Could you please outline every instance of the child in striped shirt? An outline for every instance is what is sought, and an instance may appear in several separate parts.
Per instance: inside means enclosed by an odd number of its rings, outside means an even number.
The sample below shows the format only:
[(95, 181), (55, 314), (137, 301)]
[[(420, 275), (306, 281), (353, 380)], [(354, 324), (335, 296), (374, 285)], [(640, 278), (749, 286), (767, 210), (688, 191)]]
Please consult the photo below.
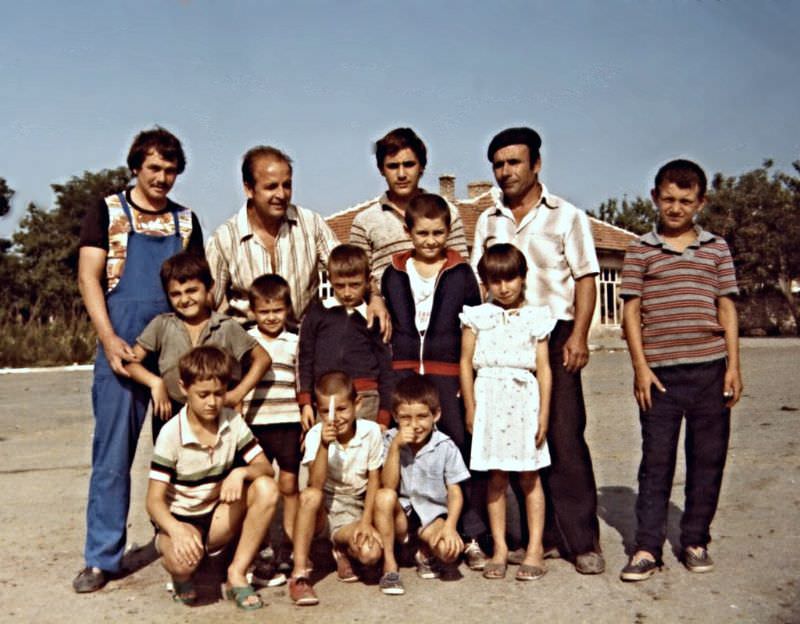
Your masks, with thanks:
[(258, 582), (272, 586), (285, 583), (285, 573), (290, 571), (291, 542), (298, 502), (298, 475), (301, 458), (301, 440), (303, 432), (312, 426), (313, 422), (302, 423), (296, 389), (296, 364), (299, 336), (286, 330), (286, 323), (294, 318), (289, 286), (285, 279), (276, 274), (266, 274), (254, 279), (249, 291), (249, 305), (257, 324), (247, 332), (271, 355), (273, 365), (244, 400), (243, 411), (245, 418), (269, 461), (277, 461), (279, 469), (278, 487), (283, 498), (283, 539), (277, 550), (275, 560), (269, 557), (260, 557), (254, 570), (254, 577)]
[(643, 440), (636, 511), (637, 518), (636, 551), (621, 572), (622, 581), (643, 581), (660, 569), (669, 500), (682, 421), (686, 419), (686, 502), (681, 524), (681, 559), (689, 572), (709, 572), (715, 567), (708, 551), (710, 525), (717, 507), (730, 432), (730, 409), (741, 396), (737, 313), (732, 297), (738, 292), (733, 262), (725, 240), (695, 225), (695, 218), (704, 206), (707, 178), (701, 167), (688, 160), (673, 160), (659, 169), (651, 195), (659, 214), (659, 227), (629, 244), (623, 264), (621, 294), (624, 299), (623, 324), (634, 371), (634, 395), (639, 406)]
[(231, 358), (216, 346), (206, 345), (194, 349), (179, 359), (179, 384), (186, 397), (186, 404), (177, 415), (166, 423), (156, 441), (151, 464), (147, 497), (147, 510), (157, 530), (156, 546), (166, 570), (172, 577), (175, 602), (193, 604), (198, 597), (191, 578), (206, 554), (220, 552), (227, 543), (236, 542), (236, 549), (227, 571), (226, 595), (245, 611), (261, 608), (264, 604), (246, 579), (246, 573), (257, 553), (275, 510), (278, 494), (270, 465), (241, 416), (223, 405), (232, 367)]

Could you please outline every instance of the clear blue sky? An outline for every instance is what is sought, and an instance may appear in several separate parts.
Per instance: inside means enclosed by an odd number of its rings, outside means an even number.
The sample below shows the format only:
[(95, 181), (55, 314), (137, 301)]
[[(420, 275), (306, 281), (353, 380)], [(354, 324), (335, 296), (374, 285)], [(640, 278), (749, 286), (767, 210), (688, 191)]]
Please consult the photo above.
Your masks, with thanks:
[(183, 141), (190, 164), (171, 195), (198, 212), (207, 235), (242, 204), (239, 163), (246, 148), (261, 143), (277, 145), (295, 159), (295, 202), (326, 215), (380, 194), (384, 186), (373, 162), (372, 143), (390, 128), (406, 124), (416, 129), (429, 146), (429, 163), (423, 183), (435, 191), (440, 173), (456, 174), (458, 196), (466, 195), (466, 181), (492, 178), (484, 152), (491, 135), (509, 125), (529, 124), (543, 134), (543, 179), (553, 191), (588, 209), (609, 197), (646, 194), (657, 166), (676, 155), (697, 159), (708, 171), (735, 174), (756, 167), (769, 156), (785, 171), (800, 155), (800, 37), (800, 3), (789, 1), (495, 1), (489, 2), (352, 0), (304, 2), (166, 0), (58, 2), (0, 2), (0, 173), (16, 191), (11, 216), (0, 220), (0, 237), (13, 231), (28, 202), (52, 206), (50, 185), (91, 170), (122, 165), (135, 132), (158, 123), (175, 132)]

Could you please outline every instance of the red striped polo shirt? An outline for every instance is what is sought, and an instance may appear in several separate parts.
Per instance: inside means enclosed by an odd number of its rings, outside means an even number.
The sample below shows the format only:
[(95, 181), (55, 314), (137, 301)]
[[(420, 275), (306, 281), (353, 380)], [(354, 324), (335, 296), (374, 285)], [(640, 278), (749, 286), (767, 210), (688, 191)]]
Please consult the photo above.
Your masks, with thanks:
[(625, 255), (622, 273), (621, 296), (625, 298), (641, 297), (642, 338), (645, 357), (651, 367), (707, 362), (726, 357), (726, 349), (723, 329), (718, 320), (717, 302), (719, 297), (738, 294), (734, 265), (727, 243), (721, 238), (696, 226), (697, 239), (680, 253), (669, 246), (655, 230), (630, 243)]

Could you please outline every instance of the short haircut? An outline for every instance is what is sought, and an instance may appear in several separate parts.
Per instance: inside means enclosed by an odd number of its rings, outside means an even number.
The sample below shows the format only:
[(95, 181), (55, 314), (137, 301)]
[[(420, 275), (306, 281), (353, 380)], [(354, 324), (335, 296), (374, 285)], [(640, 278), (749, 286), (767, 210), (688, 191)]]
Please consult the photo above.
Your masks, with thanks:
[(232, 376), (232, 358), (224, 351), (218, 347), (211, 345), (196, 347), (180, 358), (178, 365), (180, 380), (187, 389), (196, 382), (217, 379), (226, 387)]
[[(341, 371), (331, 371), (322, 375), (316, 382), (314, 386), (315, 395), (318, 397), (325, 396), (329, 397), (343, 392), (352, 402), (357, 398), (357, 392), (350, 376)], [(328, 406), (317, 406), (321, 409), (325, 409)]]
[(388, 133), (376, 142), (375, 147), (376, 162), (379, 170), (383, 171), (384, 160), (389, 156), (393, 156), (402, 150), (407, 148), (412, 150), (420, 164), (420, 169), (424, 170), (427, 164), (427, 150), (425, 144), (415, 132), (409, 128), (396, 128)]
[(656, 174), (654, 190), (658, 193), (662, 184), (673, 183), (680, 188), (685, 190), (697, 185), (699, 191), (698, 198), (700, 199), (704, 198), (707, 190), (707, 177), (704, 171), (699, 165), (692, 161), (685, 159), (677, 159), (669, 162), (662, 166)]
[(430, 193), (422, 193), (413, 197), (406, 209), (404, 219), (406, 227), (410, 230), (413, 228), (417, 220), (421, 218), (434, 219), (442, 219), (449, 230), (451, 226), (451, 215), (449, 206), (445, 199), (438, 195)]
[(248, 292), (248, 296), (251, 307), (259, 300), (265, 301), (270, 300), (281, 300), (292, 312), (292, 306), (291, 293), (289, 285), (284, 278), (277, 274), (263, 274), (255, 279), (252, 283)]
[(132, 173), (139, 171), (150, 151), (155, 151), (164, 159), (176, 163), (178, 175), (184, 172), (186, 164), (186, 158), (181, 144), (177, 137), (162, 127), (156, 125), (153, 129), (141, 131), (134, 139), (127, 157), (127, 164)]
[(497, 151), (503, 148), (513, 145), (525, 145), (528, 147), (530, 156), (530, 165), (533, 166), (540, 157), (541, 139), (540, 135), (534, 130), (528, 127), (514, 127), (503, 130), (494, 136), (489, 145), (487, 152), (487, 157), (490, 162), (493, 162), (494, 156)]
[(343, 277), (350, 277), (358, 275), (364, 275), (368, 277), (370, 272), (369, 261), (366, 253), (362, 248), (349, 244), (342, 244), (337, 246), (332, 250), (328, 260), (327, 268), (329, 275), (333, 276), (334, 274)]
[(414, 373), (401, 379), (396, 385), (392, 393), (391, 400), (391, 412), (396, 415), (399, 407), (404, 404), (420, 403), (426, 405), (432, 412), (436, 412), (440, 410), (440, 397), (436, 386), (429, 376)]
[(478, 263), (478, 272), (482, 282), (486, 284), (501, 280), (520, 277), (524, 280), (527, 274), (527, 262), (523, 253), (515, 245), (508, 243), (498, 243), (487, 248)]
[(244, 156), (241, 169), (243, 182), (247, 186), (251, 188), (255, 185), (254, 168), (256, 162), (260, 159), (271, 159), (286, 163), (291, 173), (292, 171), (292, 161), (289, 156), (277, 148), (270, 146), (259, 145), (248, 150)]
[(203, 283), (208, 290), (213, 286), (213, 280), (208, 263), (203, 254), (195, 251), (182, 251), (168, 258), (162, 265), (160, 271), (160, 277), (163, 289), (166, 293), (170, 281), (174, 280), (181, 284), (193, 279), (197, 279)]

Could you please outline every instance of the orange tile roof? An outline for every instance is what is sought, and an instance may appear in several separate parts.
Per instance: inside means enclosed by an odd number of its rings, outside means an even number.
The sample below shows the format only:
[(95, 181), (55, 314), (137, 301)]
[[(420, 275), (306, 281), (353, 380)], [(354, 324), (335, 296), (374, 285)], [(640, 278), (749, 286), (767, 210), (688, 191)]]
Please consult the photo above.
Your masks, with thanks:
[[(630, 241), (636, 238), (636, 234), (589, 216), (592, 232), (597, 249), (608, 251), (624, 251)], [(460, 213), (468, 243), (471, 246), (478, 217), (482, 212), (493, 204), (491, 196), (488, 192), (471, 199), (454, 201)], [(373, 199), (351, 207), (327, 217), (326, 221), (341, 242), (349, 241), (350, 227), (355, 216), (376, 200)]]

